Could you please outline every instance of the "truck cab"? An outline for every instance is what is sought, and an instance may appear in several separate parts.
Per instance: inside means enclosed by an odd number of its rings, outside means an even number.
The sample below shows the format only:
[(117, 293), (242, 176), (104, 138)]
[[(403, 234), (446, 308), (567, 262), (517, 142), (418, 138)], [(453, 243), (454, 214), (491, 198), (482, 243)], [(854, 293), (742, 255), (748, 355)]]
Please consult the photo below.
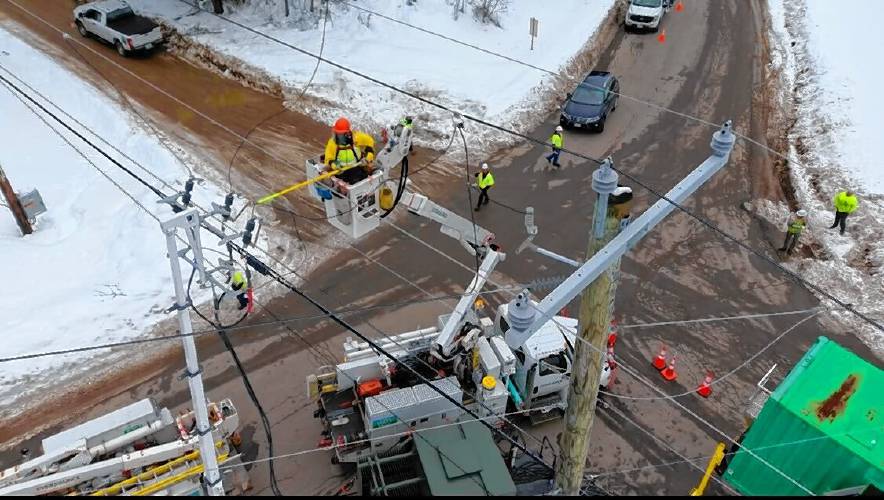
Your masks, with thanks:
[[(578, 323), (577, 319), (560, 316), (556, 316), (521, 345), (512, 349), (517, 361), (515, 373), (512, 380), (522, 399), (526, 409), (535, 408), (544, 414), (554, 409), (564, 409), (567, 399)], [(504, 336), (511, 327), (507, 321), (509, 304), (503, 304), (498, 307), (494, 323), (494, 335)], [(600, 383), (600, 388), (606, 388), (610, 382), (612, 371), (609, 362), (603, 362)]]

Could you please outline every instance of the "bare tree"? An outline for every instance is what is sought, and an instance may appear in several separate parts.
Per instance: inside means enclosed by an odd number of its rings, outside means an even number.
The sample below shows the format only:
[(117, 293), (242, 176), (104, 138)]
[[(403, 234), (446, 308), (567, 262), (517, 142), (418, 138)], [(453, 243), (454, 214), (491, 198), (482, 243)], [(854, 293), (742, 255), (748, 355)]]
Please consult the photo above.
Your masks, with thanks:
[(503, 13), (508, 9), (510, 0), (472, 0), (472, 8), (474, 17), (479, 21), (484, 24), (489, 22), (500, 27), (499, 15)]

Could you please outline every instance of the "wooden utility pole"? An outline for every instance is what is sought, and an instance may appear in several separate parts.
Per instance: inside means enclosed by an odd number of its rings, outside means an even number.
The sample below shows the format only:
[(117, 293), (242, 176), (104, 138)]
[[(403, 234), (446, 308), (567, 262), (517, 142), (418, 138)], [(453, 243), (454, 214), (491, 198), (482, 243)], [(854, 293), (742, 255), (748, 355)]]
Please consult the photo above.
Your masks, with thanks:
[[(593, 424), (603, 361), (606, 362), (606, 344), (611, 319), (616, 282), (615, 271), (619, 264), (619, 259), (609, 269), (602, 273), (582, 293), (579, 315), (578, 330), (579, 339), (576, 343), (567, 406), (564, 421), (564, 431), (559, 440), (560, 454), (555, 479), (557, 490), (564, 495), (579, 495), (581, 490), (589, 438)], [(618, 177), (609, 159), (593, 174), (593, 189), (598, 193), (593, 222), (593, 230), (589, 241), (586, 258), (587, 262), (619, 233), (622, 218), (626, 215), (623, 206), (609, 206), (609, 195), (616, 189)]]
[(2, 165), (0, 165), (0, 189), (23, 235), (28, 235), (33, 233), (32, 227), (28, 219), (24, 209), (3, 170)]

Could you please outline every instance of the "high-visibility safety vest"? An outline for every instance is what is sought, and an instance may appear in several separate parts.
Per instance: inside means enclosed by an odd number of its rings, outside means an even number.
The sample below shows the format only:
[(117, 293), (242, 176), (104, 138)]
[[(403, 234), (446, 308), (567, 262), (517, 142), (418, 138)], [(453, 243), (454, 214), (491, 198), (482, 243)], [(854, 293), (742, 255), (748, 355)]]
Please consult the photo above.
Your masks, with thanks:
[(563, 137), (558, 133), (554, 133), (550, 138), (549, 140), (552, 145), (554, 149), (562, 149), (563, 145)]
[(483, 175), (481, 172), (478, 175), (478, 188), (483, 189), (488, 188), (494, 185), (494, 180), (493, 175), (489, 172)]
[(788, 229), (788, 232), (792, 234), (800, 234), (805, 227), (805, 223), (804, 219), (797, 218), (790, 222)]
[(345, 166), (353, 164), (357, 162), (361, 157), (359, 149), (354, 147), (355, 148), (338, 148), (336, 151), (336, 155), (334, 161), (337, 166)]
[(413, 128), (413, 123), (408, 121), (408, 120), (404, 118), (400, 120), (399, 125), (400, 125), (406, 128)]
[(231, 278), (231, 284), (233, 289), (237, 291), (244, 291), (247, 287), (247, 281), (242, 271), (235, 271)]
[(838, 212), (851, 213), (857, 209), (858, 205), (858, 201), (855, 195), (853, 196), (848, 196), (846, 192), (840, 192), (835, 196), (834, 201), (835, 207)]

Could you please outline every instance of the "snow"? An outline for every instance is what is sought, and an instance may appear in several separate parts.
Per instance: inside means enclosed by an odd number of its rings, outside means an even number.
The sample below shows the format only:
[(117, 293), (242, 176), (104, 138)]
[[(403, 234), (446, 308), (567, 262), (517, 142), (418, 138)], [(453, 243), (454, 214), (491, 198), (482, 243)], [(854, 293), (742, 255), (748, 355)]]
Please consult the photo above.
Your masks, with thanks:
[[(544, 103), (550, 96), (564, 94), (566, 82), (540, 71), (410, 28), (333, 1), (322, 57), (474, 116), (525, 132), (545, 117)], [(468, 10), (454, 19), (451, 0), (421, 0), (410, 6), (403, 1), (361, 0), (356, 5), (553, 72), (564, 71), (570, 61), (584, 49), (613, 6), (616, 0), (558, 0), (554, 4), (532, 0), (513, 0), (498, 25), (478, 23)], [(133, 0), (129, 3), (143, 12), (166, 20), (187, 38), (243, 66), (257, 69), (257, 73), (280, 81), (290, 101), (302, 92), (316, 65), (317, 60), (186, 5), (179, 0)], [(419, 125), (436, 133), (435, 145), (443, 145), (452, 125), (448, 114), (327, 64), (321, 64), (305, 95), (314, 99), (289, 105), (304, 109), (317, 119), (331, 123), (340, 115), (348, 115), (354, 124), (371, 129), (397, 122), (405, 113), (417, 117)], [(322, 18), (298, 11), (299, 2), (291, 2), (295, 13), (286, 21), (281, 1), (257, 0), (246, 6), (228, 7), (227, 17), (317, 55), (321, 48)], [(509, 142), (512, 138), (476, 125), (470, 130), (476, 141)], [(539, 36), (530, 50), (529, 22), (532, 17), (539, 19)], [(565, 75), (573, 79), (585, 75)]]
[[(18, 193), (38, 188), (49, 211), (39, 217), (34, 234), (22, 238), (9, 210), (0, 206), (0, 260), (3, 264), (4, 298), (0, 303), (4, 327), (0, 358), (119, 341), (146, 335), (155, 324), (171, 316), (162, 311), (172, 305), (172, 284), (164, 237), (158, 224), (76, 153), (2, 86), (0, 90), (0, 162)], [(145, 132), (116, 103), (35, 48), (16, 37), (10, 23), (0, 26), (0, 64), (126, 153), (151, 168), (157, 176), (178, 187), (189, 175), (157, 138)], [(107, 356), (107, 350), (3, 363), (0, 367), (0, 403), (5, 404), (23, 396), (38, 394), (48, 383), (50, 372), (64, 368), (70, 377), (94, 368), (94, 356)], [(169, 206), (158, 204), (156, 195), (117, 168), (67, 131), (63, 134), (159, 219), (172, 215)], [(194, 189), (194, 199), (200, 203), (221, 199), (221, 193), (209, 184)], [(114, 152), (108, 152), (146, 178), (152, 180)], [(51, 103), (37, 98), (46, 107), (52, 109)], [(95, 142), (95, 137), (81, 129), (83, 134)], [(3, 76), (13, 81), (7, 72), (0, 71)]]
[[(803, 259), (792, 266), (805, 277), (884, 324), (884, 295), (880, 274), (884, 258), (884, 171), (881, 167), (884, 149), (879, 133), (884, 127), (884, 102), (880, 98), (879, 83), (884, 77), (884, 68), (874, 60), (874, 47), (879, 45), (877, 31), (856, 21), (880, 11), (878, 0), (854, 0), (847, 9), (843, 3), (826, 0), (769, 0), (774, 47), (772, 51), (774, 68), (781, 71), (784, 93), (781, 97), (787, 109), (794, 109), (795, 124), (789, 134), (791, 179), (799, 205), (809, 211), (809, 234), (802, 237), (819, 245), (814, 259)], [(834, 219), (832, 197), (846, 188), (856, 191), (860, 201), (858, 211), (848, 217), (848, 230), (845, 237), (828, 228)], [(835, 311), (836, 325), (855, 329), (879, 355), (884, 355), (884, 334), (844, 311)], [(784, 226), (788, 212), (781, 206), (780, 221)]]

